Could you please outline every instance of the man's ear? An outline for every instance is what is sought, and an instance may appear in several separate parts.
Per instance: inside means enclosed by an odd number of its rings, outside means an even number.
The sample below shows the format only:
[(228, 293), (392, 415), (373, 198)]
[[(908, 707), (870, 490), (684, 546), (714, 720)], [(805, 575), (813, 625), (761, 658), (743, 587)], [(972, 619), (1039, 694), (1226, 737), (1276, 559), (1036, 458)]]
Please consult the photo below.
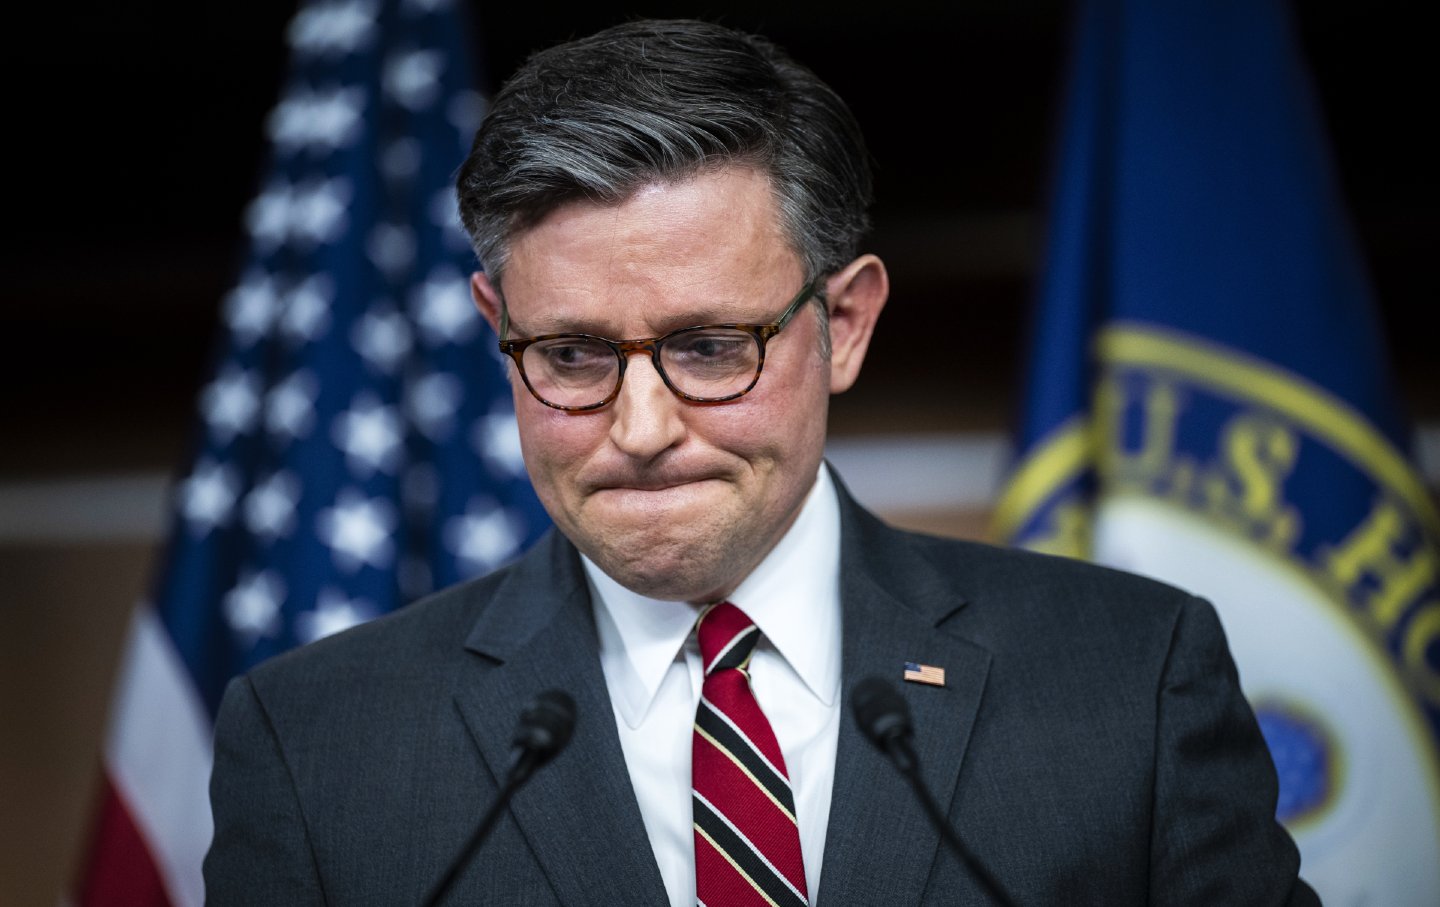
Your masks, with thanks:
[(856, 259), (828, 280), (826, 285), (831, 337), (830, 390), (832, 394), (841, 393), (850, 388), (858, 377), (877, 319), (888, 297), (888, 274), (882, 261), (874, 254), (865, 254)]
[(495, 332), (498, 337), (501, 333), (501, 324), (503, 309), (503, 304), (497, 290), (484, 272), (478, 271), (471, 274), (470, 283), (471, 295), (478, 310)]

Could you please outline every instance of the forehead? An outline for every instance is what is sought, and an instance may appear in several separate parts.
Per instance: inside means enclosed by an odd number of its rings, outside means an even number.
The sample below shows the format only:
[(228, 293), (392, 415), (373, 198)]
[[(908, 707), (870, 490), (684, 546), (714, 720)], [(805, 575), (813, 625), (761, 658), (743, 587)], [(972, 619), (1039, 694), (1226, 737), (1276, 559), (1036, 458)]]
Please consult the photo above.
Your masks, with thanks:
[(804, 278), (800, 261), (786, 237), (769, 178), (750, 167), (724, 167), (681, 181), (646, 184), (617, 205), (581, 200), (560, 206), (514, 239), (504, 278), (504, 292), (511, 316), (533, 330), (576, 321), (626, 320), (637, 310), (661, 316), (681, 305), (697, 315), (697, 302), (733, 310), (732, 304), (750, 302), (761, 316), (796, 290)]

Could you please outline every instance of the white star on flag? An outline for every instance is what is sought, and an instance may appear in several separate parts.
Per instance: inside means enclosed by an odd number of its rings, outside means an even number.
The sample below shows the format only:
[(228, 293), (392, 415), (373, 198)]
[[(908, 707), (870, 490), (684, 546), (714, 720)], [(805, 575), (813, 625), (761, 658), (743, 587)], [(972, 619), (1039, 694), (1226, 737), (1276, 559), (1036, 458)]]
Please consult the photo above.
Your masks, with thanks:
[(315, 609), (298, 613), (295, 619), (297, 634), (302, 642), (308, 643), (360, 624), (376, 616), (376, 609), (364, 599), (348, 599), (341, 590), (327, 586), (320, 591)]
[(348, 224), (347, 207), (352, 195), (351, 185), (346, 177), (338, 176), (327, 180), (310, 180), (296, 188), (291, 199), (288, 228), (292, 239), (310, 241), (317, 244), (329, 243), (338, 238)]
[(476, 573), (488, 571), (514, 553), (524, 530), (507, 511), (497, 506), (493, 500), (477, 498), (471, 501), (464, 515), (451, 518), (444, 527), (444, 540), (448, 548)]
[(525, 474), (525, 467), (517, 421), (513, 412), (507, 409), (492, 412), (476, 420), (471, 436), (472, 446), (492, 468), (517, 476)]
[(218, 443), (226, 444), (238, 435), (248, 432), (254, 424), (260, 408), (261, 383), (255, 375), (228, 364), (216, 378), (202, 391), (201, 406), (205, 419)]
[(332, 242), (340, 237), (348, 223), (347, 206), (352, 196), (351, 183), (346, 177), (338, 176), (329, 179), (311, 178), (294, 187), (284, 180), (273, 180), (261, 194), (247, 206), (245, 216), (247, 228), (258, 248), (267, 253), (273, 251), (286, 241), (301, 242), (318, 245)]
[(250, 346), (269, 332), (279, 310), (279, 301), (275, 280), (271, 275), (259, 268), (250, 268), (243, 279), (227, 296), (225, 302), (225, 318), (234, 338), (242, 348)]
[(236, 586), (227, 593), (222, 606), (225, 617), (233, 632), (248, 646), (252, 646), (261, 637), (272, 637), (281, 629), (280, 610), (286, 594), (284, 581), (275, 570), (264, 570), (259, 572), (246, 571)]
[(412, 332), (407, 319), (392, 307), (376, 305), (355, 323), (351, 339), (354, 348), (375, 369), (383, 373), (393, 373), (411, 351), (413, 344)]
[(349, 572), (354, 572), (366, 565), (382, 569), (390, 564), (394, 555), (394, 544), (390, 536), (396, 527), (395, 509), (389, 501), (383, 498), (369, 499), (352, 487), (341, 492), (335, 505), (320, 512), (317, 516), (317, 532), (320, 539), (331, 548), (336, 565)]
[(281, 319), (281, 327), (285, 334), (297, 342), (313, 341), (322, 335), (330, 324), (330, 310), (334, 295), (334, 279), (327, 273), (317, 273), (308, 277), (291, 289), (286, 298), (286, 307)]
[(458, 378), (446, 373), (432, 373), (414, 381), (406, 390), (406, 408), (411, 422), (428, 438), (434, 441), (443, 440), (452, 431), (455, 413), (463, 399), (464, 389)]
[(375, 225), (370, 232), (366, 241), (366, 252), (371, 261), (381, 270), (390, 275), (399, 275), (409, 268), (415, 259), (416, 243), (414, 230), (407, 225), (382, 222)]
[(194, 534), (202, 536), (229, 520), (240, 489), (240, 479), (234, 467), (227, 463), (219, 463), (207, 457), (200, 460), (180, 489), (179, 510)]
[(279, 148), (288, 154), (306, 147), (312, 155), (322, 156), (349, 145), (358, 137), (366, 99), (365, 90), (355, 86), (336, 86), (327, 91), (315, 92), (300, 89), (284, 99), (271, 111), (266, 124), (269, 135)]
[(439, 52), (431, 50), (415, 50), (398, 53), (385, 62), (383, 77), (383, 89), (399, 104), (412, 111), (417, 111), (434, 103), (440, 91), (440, 77), (443, 73), (445, 62), (443, 57)]
[(245, 523), (250, 532), (266, 542), (271, 542), (292, 532), (295, 525), (295, 511), (300, 497), (300, 483), (295, 475), (287, 471), (277, 471), (259, 483), (247, 494), (243, 503), (243, 511)]
[(470, 294), (467, 281), (451, 268), (442, 266), (432, 271), (427, 280), (412, 293), (410, 305), (423, 339), (432, 346), (465, 340), (480, 327), (480, 318)]
[(248, 232), (258, 248), (267, 253), (279, 247), (284, 241), (290, 230), (292, 190), (285, 180), (274, 180), (246, 207), (244, 218)]
[(355, 396), (350, 408), (337, 416), (332, 428), (332, 439), (338, 447), (344, 451), (352, 471), (361, 477), (367, 477), (377, 471), (393, 474), (400, 464), (403, 438), (401, 420), (394, 407), (384, 405), (368, 391)]
[(287, 35), (292, 48), (300, 54), (339, 56), (351, 53), (368, 45), (375, 35), (379, 4), (373, 0), (350, 0), (318, 5), (299, 11), (290, 24)]
[(308, 434), (314, 418), (314, 406), (319, 393), (318, 381), (311, 371), (302, 368), (293, 373), (271, 390), (267, 396), (265, 404), (265, 427), (272, 435), (285, 440), (292, 440)]

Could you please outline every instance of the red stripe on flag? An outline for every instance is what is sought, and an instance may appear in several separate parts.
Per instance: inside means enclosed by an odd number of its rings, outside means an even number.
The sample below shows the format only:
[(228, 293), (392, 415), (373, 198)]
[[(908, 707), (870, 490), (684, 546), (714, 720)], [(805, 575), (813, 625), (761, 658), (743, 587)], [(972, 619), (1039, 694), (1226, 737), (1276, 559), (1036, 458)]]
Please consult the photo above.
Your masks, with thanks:
[(107, 771), (101, 775), (102, 790), (88, 859), (78, 894), (77, 907), (172, 907), (158, 868), (126, 804), (114, 787), (109, 775)]

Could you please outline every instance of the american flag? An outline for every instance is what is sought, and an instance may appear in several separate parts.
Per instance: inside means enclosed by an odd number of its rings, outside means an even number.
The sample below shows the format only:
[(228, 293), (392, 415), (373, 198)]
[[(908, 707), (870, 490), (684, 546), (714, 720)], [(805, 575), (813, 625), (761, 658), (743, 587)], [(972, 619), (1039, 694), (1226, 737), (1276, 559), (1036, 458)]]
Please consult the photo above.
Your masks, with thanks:
[(468, 31), (452, 0), (321, 0), (303, 3), (286, 32), (292, 60), (286, 88), (265, 124), (271, 144), (268, 171), (244, 216), (250, 242), (245, 265), (223, 305), (224, 330), (212, 379), (199, 395), (200, 424), (191, 467), (175, 489), (171, 535), (153, 599), (138, 608), (122, 660), (104, 753), (102, 793), (77, 901), (84, 905), (201, 905), (204, 897), (201, 864), (212, 834), (207, 792), (214, 715), (227, 680), (271, 656), (393, 610), (429, 591), (490, 570), (514, 557), (549, 525), (524, 473), (507, 384), (492, 334), (472, 305), (466, 281), (474, 259), (459, 224), (451, 181), (485, 108), (466, 59)]
[(943, 687), (945, 683), (945, 668), (911, 662), (906, 662), (904, 666), (903, 678), (905, 681), (923, 683)]

